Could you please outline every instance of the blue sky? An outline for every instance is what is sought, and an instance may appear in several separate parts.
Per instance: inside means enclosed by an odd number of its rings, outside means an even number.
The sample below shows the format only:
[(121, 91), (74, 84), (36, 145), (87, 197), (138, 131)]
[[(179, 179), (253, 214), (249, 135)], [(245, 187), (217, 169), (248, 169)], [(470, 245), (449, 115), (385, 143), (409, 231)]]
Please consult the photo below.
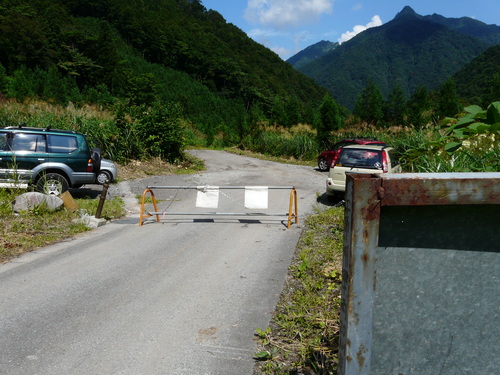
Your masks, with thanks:
[(420, 15), (429, 15), (436, 13), (449, 18), (470, 17), (488, 24), (500, 25), (500, 0), (337, 0), (201, 0), (205, 8), (215, 10), (221, 14), (225, 19), (247, 33), (250, 37), (274, 51), (285, 60), (307, 47), (322, 40), (328, 40), (334, 42), (341, 42), (346, 40), (369, 27), (378, 26), (390, 21), (407, 5)]

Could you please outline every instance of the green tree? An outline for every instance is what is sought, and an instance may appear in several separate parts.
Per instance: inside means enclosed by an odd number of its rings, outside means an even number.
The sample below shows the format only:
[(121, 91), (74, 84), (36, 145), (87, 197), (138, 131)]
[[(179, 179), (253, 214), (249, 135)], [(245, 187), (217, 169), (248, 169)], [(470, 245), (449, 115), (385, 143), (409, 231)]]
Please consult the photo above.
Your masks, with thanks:
[(275, 125), (286, 125), (288, 122), (288, 117), (287, 115), (283, 98), (277, 96), (274, 100), (273, 105), (271, 111), (271, 123)]
[(493, 77), (492, 78), (492, 86), (489, 95), (486, 100), (486, 102), (491, 102), (498, 101), (500, 98), (500, 73), (495, 73)]
[(332, 131), (340, 129), (342, 121), (338, 105), (330, 94), (326, 94), (324, 98), (322, 103), (319, 108), (319, 120), (317, 126), (317, 138), (319, 143), (325, 146), (329, 145), (330, 139), (330, 135)]
[(426, 87), (422, 86), (417, 88), (408, 101), (407, 106), (408, 112), (407, 123), (412, 125), (417, 128), (420, 128), (426, 125), (431, 119), (431, 103), (428, 92)]
[(159, 103), (154, 103), (156, 104), (148, 108), (137, 107), (139, 114), (138, 123), (137, 127), (140, 134), (143, 134), (147, 153), (151, 156), (160, 157), (172, 162), (176, 161), (182, 158), (182, 154), (185, 146), (185, 130), (180, 119), (181, 112), (178, 105), (170, 105), (166, 106)]
[(455, 81), (450, 77), (439, 89), (437, 92), (437, 113), (436, 113), (439, 118), (450, 117), (454, 117), (461, 111), (463, 107), (461, 104), (457, 93)]
[(388, 123), (392, 123), (394, 125), (402, 125), (405, 119), (407, 110), (407, 101), (403, 91), (399, 84), (394, 87), (387, 100), (385, 109), (386, 113), (385, 119)]
[(370, 80), (367, 84), (360, 95), (357, 99), (354, 111), (353, 110), (354, 115), (358, 116), (361, 120), (376, 125), (383, 120), (384, 116), (384, 101), (381, 90), (374, 82)]
[(2, 64), (0, 64), (0, 93), (5, 93), (5, 92), (7, 85), (7, 79), (6, 70)]
[(7, 95), (21, 101), (28, 97), (32, 97), (35, 94), (33, 85), (34, 79), (34, 75), (32, 71), (25, 66), (23, 65), (16, 69), (10, 78), (8, 76), (7, 87)]
[(154, 76), (152, 73), (148, 73), (137, 75), (132, 71), (125, 71), (124, 74), (126, 84), (123, 89), (123, 90), (127, 89), (121, 94), (125, 97), (129, 98), (130, 104), (138, 106), (143, 105), (152, 105), (157, 98), (157, 89), (156, 89)]
[(298, 124), (300, 121), (301, 115), (300, 104), (298, 99), (296, 96), (292, 96), (286, 101), (285, 108), (287, 115), (287, 124), (285, 125), (292, 126)]
[(96, 69), (97, 72), (96, 77), (98, 84), (103, 83), (111, 87), (113, 76), (117, 73), (119, 64), (119, 57), (116, 48), (112, 39), (112, 30), (110, 26), (107, 22), (102, 21), (99, 25), (98, 37), (94, 47), (96, 54), (96, 63), (100, 69)]

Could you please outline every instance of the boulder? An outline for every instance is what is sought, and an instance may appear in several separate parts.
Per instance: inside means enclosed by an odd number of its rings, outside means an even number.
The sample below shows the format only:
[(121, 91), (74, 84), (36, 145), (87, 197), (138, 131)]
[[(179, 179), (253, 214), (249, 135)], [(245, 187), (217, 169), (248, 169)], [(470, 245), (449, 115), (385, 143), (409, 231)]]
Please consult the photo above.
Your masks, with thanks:
[(16, 197), (13, 204), (13, 208), (14, 212), (19, 212), (31, 210), (38, 206), (42, 205), (47, 209), (53, 211), (59, 209), (64, 203), (62, 199), (54, 195), (46, 195), (41, 193), (35, 192), (28, 192)]

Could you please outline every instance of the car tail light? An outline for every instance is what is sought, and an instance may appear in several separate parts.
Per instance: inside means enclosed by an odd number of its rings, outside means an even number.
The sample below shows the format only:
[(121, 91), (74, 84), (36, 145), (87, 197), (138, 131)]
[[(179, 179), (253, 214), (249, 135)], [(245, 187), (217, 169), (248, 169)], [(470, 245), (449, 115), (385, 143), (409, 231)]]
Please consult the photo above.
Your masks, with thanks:
[(89, 159), (88, 161), (87, 172), (93, 172), (93, 166), (92, 159)]
[(383, 173), (387, 173), (389, 169), (388, 166), (388, 162), (387, 153), (383, 151), (382, 154), (382, 165)]
[(339, 152), (336, 152), (332, 160), (330, 167), (331, 168), (333, 169), (335, 166), (338, 160), (339, 156)]

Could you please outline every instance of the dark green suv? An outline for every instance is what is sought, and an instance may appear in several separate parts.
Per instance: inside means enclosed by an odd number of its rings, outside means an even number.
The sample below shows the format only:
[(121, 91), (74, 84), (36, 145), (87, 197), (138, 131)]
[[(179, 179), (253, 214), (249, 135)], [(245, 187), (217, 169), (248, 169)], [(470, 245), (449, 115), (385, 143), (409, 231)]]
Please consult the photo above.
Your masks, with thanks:
[(73, 131), (26, 127), (19, 126), (0, 129), (0, 186), (13, 186), (34, 185), (38, 191), (48, 194), (59, 195), (71, 187), (77, 188), (85, 184), (93, 183), (100, 168), (100, 149), (90, 149), (84, 135)]

